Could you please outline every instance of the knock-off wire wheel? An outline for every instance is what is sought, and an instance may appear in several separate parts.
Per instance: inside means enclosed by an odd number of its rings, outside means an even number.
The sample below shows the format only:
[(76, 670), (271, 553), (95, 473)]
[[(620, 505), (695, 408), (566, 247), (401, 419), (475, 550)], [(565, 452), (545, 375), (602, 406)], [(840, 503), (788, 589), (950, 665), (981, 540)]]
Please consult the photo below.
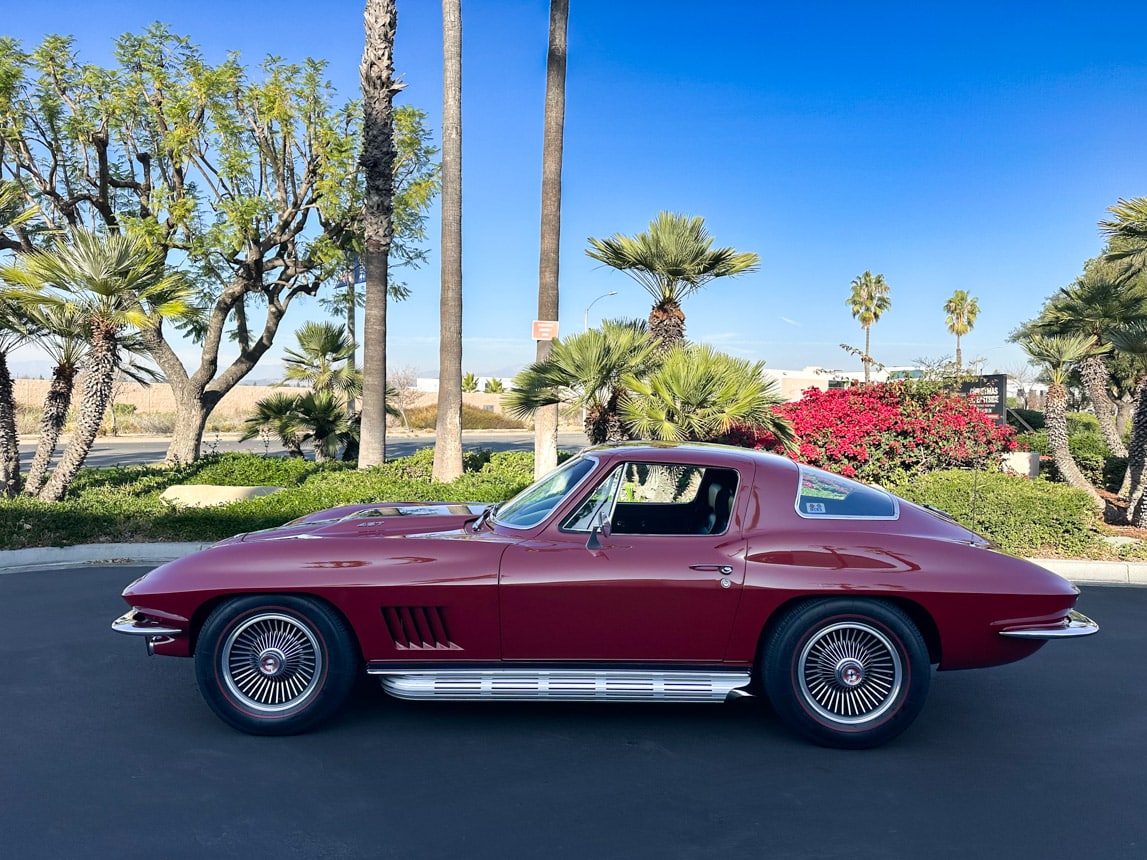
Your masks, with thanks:
[(810, 707), (828, 720), (853, 725), (878, 717), (893, 705), (903, 683), (903, 665), (895, 648), (886, 636), (870, 625), (858, 622), (845, 622), (832, 625), (818, 632), (803, 648), (798, 658), (800, 688)]
[(869, 748), (889, 741), (907, 728), (921, 711), (931, 682), (930, 655), (922, 634), (907, 613), (893, 603), (878, 599), (830, 598), (796, 604), (780, 619), (763, 644), (758, 666), (763, 675), (763, 685), (777, 716), (792, 729), (821, 745), (840, 748)]
[(253, 710), (275, 713), (294, 707), (318, 690), (323, 668), (323, 659), (318, 641), (312, 631), (291, 616), (275, 613), (252, 616), (238, 626), (226, 639), (220, 657), (220, 665), (224, 682), (234, 695)]
[(297, 595), (247, 595), (219, 605), (208, 617), (196, 642), (194, 658), (198, 684), (205, 701), (224, 722), (244, 732), (261, 735), (287, 735), (306, 731), (336, 714), (347, 700), (362, 663), (360, 650), (345, 618), (325, 601)]

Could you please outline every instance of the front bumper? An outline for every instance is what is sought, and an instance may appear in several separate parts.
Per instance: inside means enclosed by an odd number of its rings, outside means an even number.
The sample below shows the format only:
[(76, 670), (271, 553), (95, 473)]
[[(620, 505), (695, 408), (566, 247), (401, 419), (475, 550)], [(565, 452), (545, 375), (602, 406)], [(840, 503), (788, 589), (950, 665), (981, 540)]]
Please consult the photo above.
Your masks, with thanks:
[(112, 629), (119, 633), (144, 636), (149, 656), (154, 653), (156, 647), (173, 643), (175, 637), (182, 635), (185, 631), (181, 628), (168, 626), (162, 624), (133, 608), (113, 622)]
[(1018, 627), (999, 631), (1000, 635), (1006, 637), (1033, 640), (1044, 640), (1074, 638), (1092, 635), (1098, 632), (1100, 626), (1088, 617), (1074, 610), (1070, 610), (1064, 618), (1054, 625), (1045, 625), (1026, 627)]

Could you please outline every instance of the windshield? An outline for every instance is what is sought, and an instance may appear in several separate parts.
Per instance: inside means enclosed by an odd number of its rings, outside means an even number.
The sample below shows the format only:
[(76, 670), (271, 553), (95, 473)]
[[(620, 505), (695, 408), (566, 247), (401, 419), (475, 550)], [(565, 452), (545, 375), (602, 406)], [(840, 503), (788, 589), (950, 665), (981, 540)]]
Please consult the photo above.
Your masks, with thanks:
[(547, 517), (567, 495), (595, 467), (595, 461), (585, 457), (578, 457), (570, 460), (499, 507), (494, 517), (496, 523), (513, 528), (528, 528), (537, 524)]

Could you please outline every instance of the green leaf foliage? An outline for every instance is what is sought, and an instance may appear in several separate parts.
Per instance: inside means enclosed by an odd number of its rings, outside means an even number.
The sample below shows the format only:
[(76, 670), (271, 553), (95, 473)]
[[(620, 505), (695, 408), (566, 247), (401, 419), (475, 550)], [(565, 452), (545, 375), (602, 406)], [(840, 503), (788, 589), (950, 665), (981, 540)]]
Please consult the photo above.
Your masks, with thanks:
[(948, 470), (916, 476), (897, 485), (894, 491), (911, 501), (940, 508), (964, 525), (991, 539), (1005, 552), (1025, 557), (1103, 557), (1111, 550), (1097, 538), (1098, 517), (1086, 493), (1065, 485), (992, 472)]
[[(533, 481), (533, 454), (522, 452), (470, 452), (464, 458), (465, 473), (453, 483), (441, 484), (430, 481), (434, 449), (428, 447), (413, 455), (362, 472), (336, 462), (317, 464), (297, 458), (265, 457), (249, 454), (214, 455), (177, 468), (123, 467), (83, 470), (63, 502), (47, 503), (23, 497), (0, 503), (0, 549), (127, 541), (213, 541), (241, 532), (274, 527), (299, 516), (338, 505), (384, 501), (447, 501), (498, 502), (510, 497)], [(176, 509), (159, 499), (163, 490), (174, 484), (284, 486), (279, 493), (211, 508)]]

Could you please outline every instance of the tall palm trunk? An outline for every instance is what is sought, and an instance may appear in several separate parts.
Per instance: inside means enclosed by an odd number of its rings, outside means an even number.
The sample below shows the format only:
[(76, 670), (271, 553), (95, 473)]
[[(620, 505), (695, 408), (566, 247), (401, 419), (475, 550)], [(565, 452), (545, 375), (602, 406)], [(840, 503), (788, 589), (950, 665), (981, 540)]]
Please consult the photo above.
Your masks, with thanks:
[(116, 367), (116, 346), (115, 332), (97, 330), (93, 332), (91, 345), (86, 358), (81, 399), (76, 425), (71, 438), (58, 464), (38, 497), (45, 501), (60, 501), (78, 473), (94, 442), (111, 397)]
[(7, 361), (7, 351), (0, 348), (0, 496), (13, 497), (20, 492), (20, 456), (15, 416), (14, 388)]
[(1128, 477), (1125, 483), (1129, 483), (1127, 517), (1129, 524), (1139, 528), (1147, 528), (1147, 477), (1144, 473), (1144, 467), (1147, 462), (1147, 377), (1139, 387), (1137, 404), (1132, 422), (1131, 443), (1129, 447)]
[(1048, 388), (1045, 418), (1048, 442), (1056, 467), (1067, 483), (1072, 486), (1087, 492), (1098, 510), (1104, 511), (1105, 503), (1096, 490), (1080, 471), (1069, 449), (1066, 415), (1066, 406), (1067, 394), (1065, 386), (1061, 384), (1053, 384)]
[(44, 409), (40, 424), (40, 436), (23, 491), (25, 495), (34, 496), (42, 489), (52, 454), (55, 452), (59, 439), (65, 425), (77, 369), (71, 364), (59, 364), (54, 369), (44, 404)]
[(1117, 409), (1108, 391), (1109, 373), (1105, 361), (1101, 355), (1091, 355), (1079, 362), (1080, 374), (1086, 388), (1096, 416), (1099, 422), (1101, 432), (1110, 450), (1115, 456), (1124, 457), (1128, 454), (1127, 449), (1117, 430), (1115, 419)]
[(955, 359), (957, 372), (961, 371), (962, 365), (961, 336), (958, 332), (955, 336), (956, 338), (956, 342)]
[(658, 340), (658, 350), (662, 355), (675, 345), (682, 343), (685, 338), (685, 316), (678, 301), (671, 299), (664, 299), (653, 306), (648, 319), (650, 332)]
[(870, 353), (870, 341), (871, 325), (864, 326), (865, 334), (865, 347), (862, 359), (864, 370), (865, 385), (870, 384), (870, 370), (872, 361)]
[(394, 133), (393, 97), (404, 86), (394, 79), (393, 49), (396, 26), (395, 0), (367, 0), (364, 17), (366, 40), (360, 72), (364, 107), (363, 148), (360, 163), (364, 170), (365, 189), (364, 224), (366, 278), (364, 288), (366, 303), (363, 328), (363, 381), (359, 469), (384, 463), (386, 447), (386, 329), (388, 258), (393, 232), (394, 165), (397, 155)]
[[(559, 316), (559, 288), (561, 185), (563, 161), (566, 68), (567, 56), (568, 0), (551, 0), (544, 116), (538, 306), (538, 319), (557, 321)], [(534, 414), (535, 426), (535, 478), (554, 470), (557, 464), (557, 433), (560, 407), (556, 404), (538, 409)], [(536, 361), (545, 361), (551, 353), (551, 341), (542, 340), (537, 343)]]
[(461, 198), (462, 166), (461, 67), (462, 57), (460, 0), (443, 0), (443, 108), (441, 214), (441, 274), (439, 382), (435, 448), (432, 475), (434, 480), (444, 482), (452, 481), (462, 474), (461, 414), (462, 400), (461, 380), (462, 376), (462, 250), (461, 246), (462, 218)]
[[(355, 279), (356, 275), (353, 265), (348, 275), (347, 298), (347, 311), (346, 328), (350, 351), (347, 363), (349, 370), (353, 373), (357, 369), (356, 360), (356, 353), (358, 344), (356, 330), (356, 308), (357, 300)], [(346, 413), (348, 421), (354, 418), (357, 411), (357, 399), (353, 393), (348, 392), (346, 398)]]

